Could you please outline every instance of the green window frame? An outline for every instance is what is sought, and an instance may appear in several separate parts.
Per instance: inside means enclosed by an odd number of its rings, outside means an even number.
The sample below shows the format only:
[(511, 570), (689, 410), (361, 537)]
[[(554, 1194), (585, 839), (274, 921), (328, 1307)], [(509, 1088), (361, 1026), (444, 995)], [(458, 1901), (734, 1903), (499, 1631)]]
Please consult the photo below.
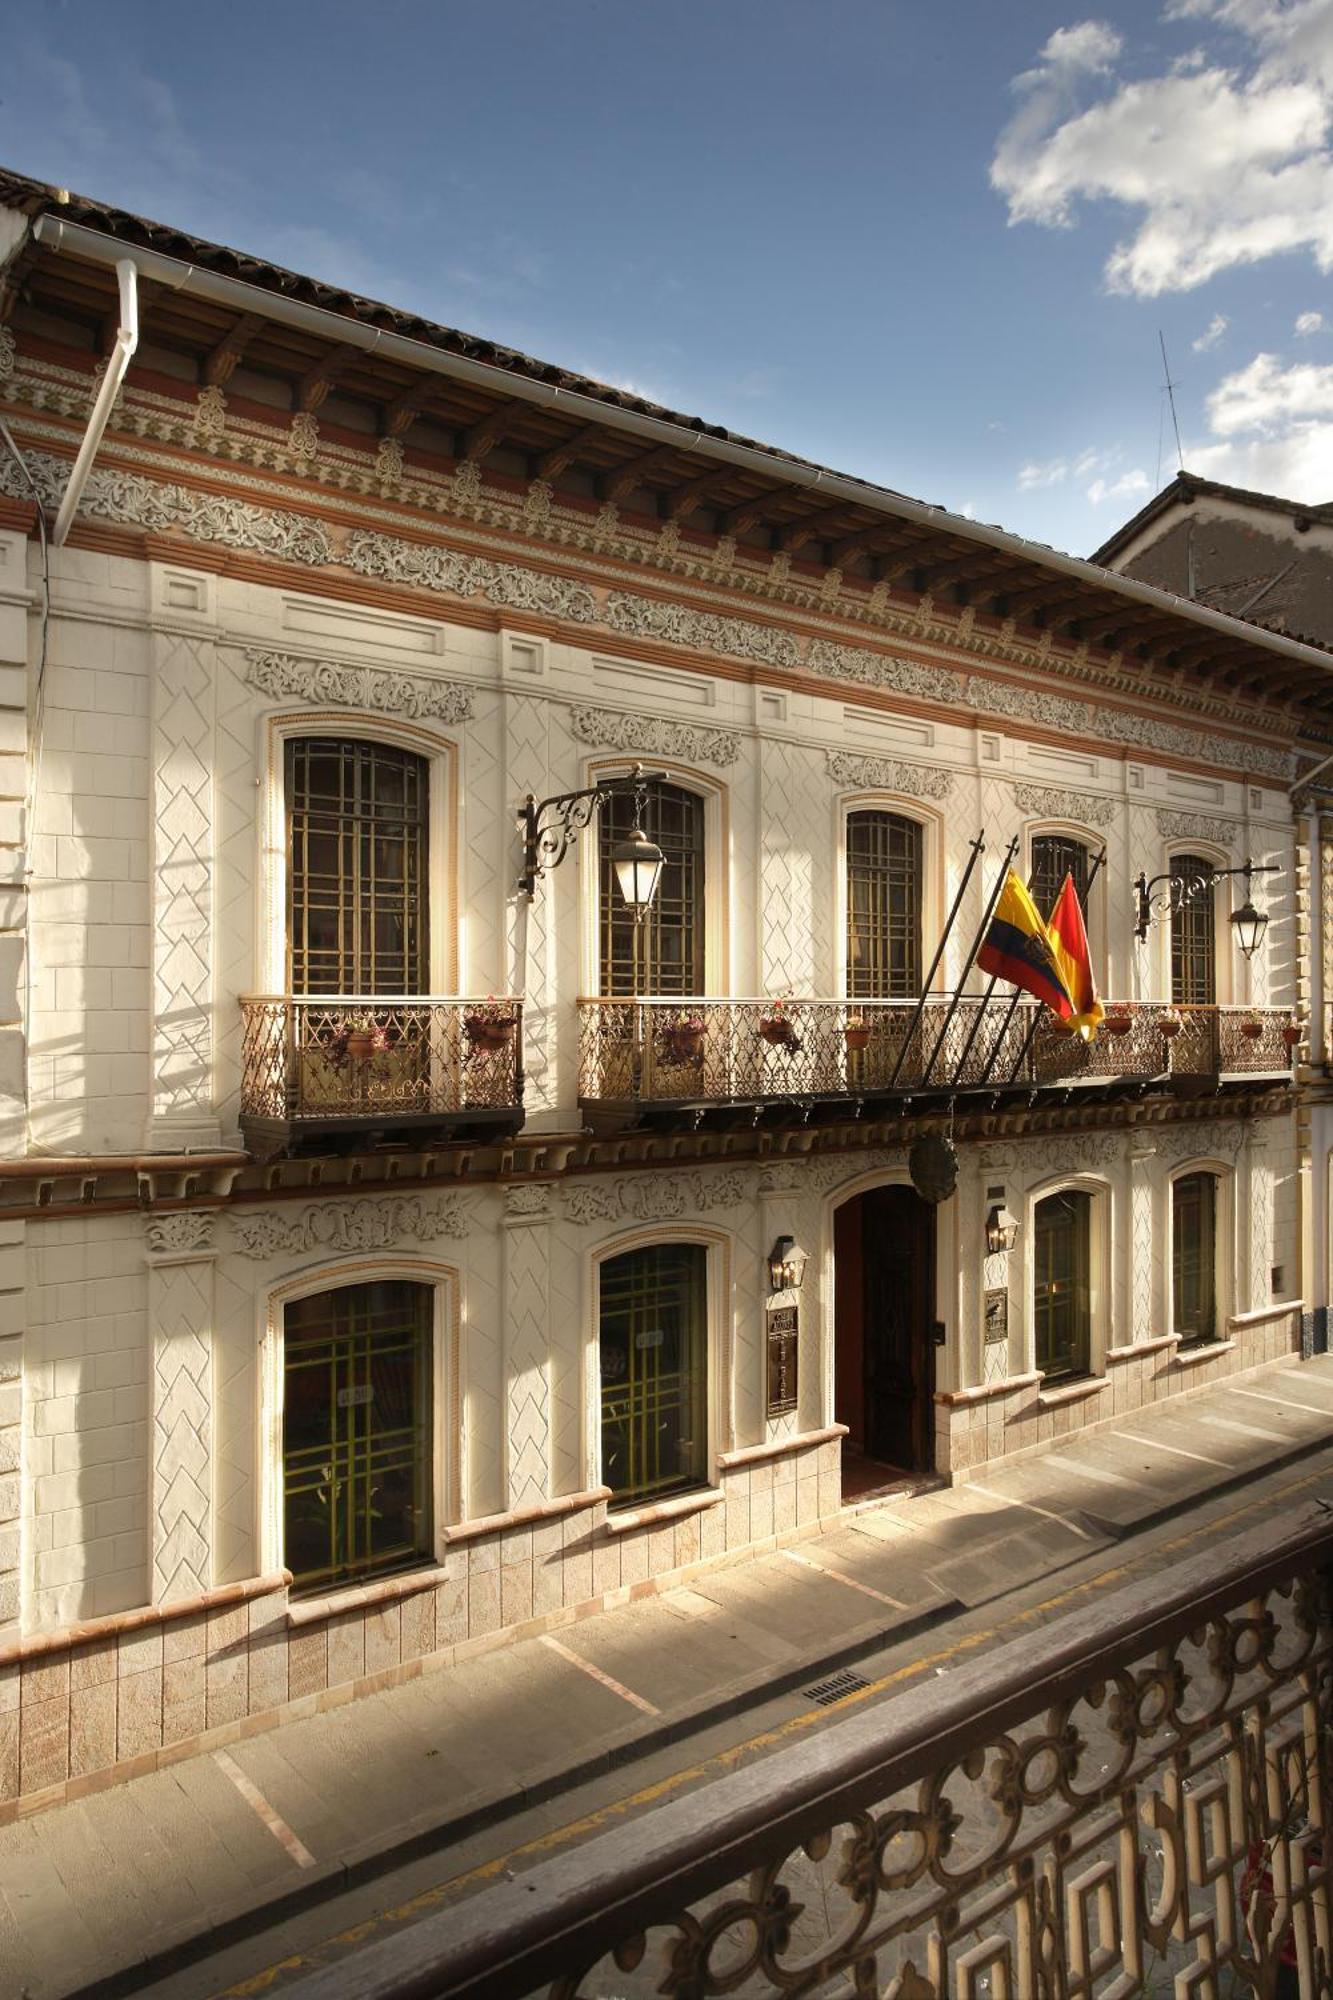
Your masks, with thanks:
[(1090, 1373), (1092, 1314), (1091, 1305), (1092, 1197), (1086, 1190), (1066, 1189), (1049, 1195), (1035, 1205), (1033, 1229), (1033, 1300), (1036, 1366), (1047, 1379), (1075, 1378)]
[(635, 797), (613, 793), (605, 798), (600, 809), (599, 850), (599, 926), (601, 995), (608, 998), (695, 996), (703, 993), (705, 976), (705, 801), (701, 795), (668, 782), (648, 784), (642, 823), (645, 834), (663, 851), (664, 863), (653, 904), (637, 921), (618, 887), (611, 858), (615, 845), (628, 836), (635, 824)]
[(613, 1494), (613, 1507), (642, 1501), (707, 1483), (707, 1247), (696, 1243), (665, 1243), (634, 1249), (604, 1260), (599, 1271), (599, 1350), (601, 1385), (601, 1477)]
[(432, 1454), (433, 1415), (434, 1287), (406, 1280), (386, 1279), (328, 1290), (288, 1302), (284, 1309), (282, 1464), (285, 1565), (293, 1572), (296, 1591), (317, 1591), (415, 1566), (433, 1555)]
[(1202, 1344), (1217, 1339), (1217, 1258), (1218, 1176), (1203, 1170), (1180, 1176), (1172, 1184), (1172, 1329), (1185, 1345)]
[(924, 864), (924, 829), (919, 821), (882, 810), (855, 811), (846, 816), (846, 879), (847, 899), (846, 974), (848, 997), (855, 999), (913, 998), (920, 994), (922, 975), (922, 915)]
[(428, 925), (429, 760), (415, 753), (376, 741), (316, 736), (289, 738), (284, 748), (288, 853), (287, 935), (289, 991), (295, 994), (408, 996), (430, 992)]

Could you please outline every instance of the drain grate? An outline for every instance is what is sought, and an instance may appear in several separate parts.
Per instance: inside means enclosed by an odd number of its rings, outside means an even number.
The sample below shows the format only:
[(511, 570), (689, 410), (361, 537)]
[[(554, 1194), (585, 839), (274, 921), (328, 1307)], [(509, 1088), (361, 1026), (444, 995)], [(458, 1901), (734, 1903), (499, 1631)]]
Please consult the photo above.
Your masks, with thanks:
[(845, 1670), (802, 1691), (804, 1697), (818, 1705), (830, 1705), (848, 1693), (867, 1688), (870, 1684), (865, 1678), (851, 1670)]

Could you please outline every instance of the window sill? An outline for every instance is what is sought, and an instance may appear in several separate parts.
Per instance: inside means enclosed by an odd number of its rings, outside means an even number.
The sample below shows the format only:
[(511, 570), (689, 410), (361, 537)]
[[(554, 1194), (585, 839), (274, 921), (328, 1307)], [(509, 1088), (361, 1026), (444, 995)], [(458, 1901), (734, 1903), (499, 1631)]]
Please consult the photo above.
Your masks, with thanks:
[(648, 1506), (608, 1514), (605, 1524), (606, 1533), (614, 1535), (645, 1527), (654, 1526), (705, 1510), (724, 1501), (726, 1496), (722, 1488), (706, 1488), (691, 1491)]
[(1111, 1386), (1106, 1376), (1090, 1376), (1039, 1390), (1037, 1398), (1037, 1411), (1060, 1407), (1086, 1400), (1103, 1392)]
[(289, 1628), (298, 1628), (348, 1612), (394, 1601), (437, 1586), (445, 1581), (447, 1573), (444, 1566), (426, 1560), (421, 1567), (359, 1585), (349, 1585), (317, 1597), (304, 1598), (288, 1606), (285, 1619)]
[(1187, 1367), (1233, 1351), (1237, 1344), (1234, 1340), (1210, 1340), (1193, 1343), (1186, 1346), (1178, 1345), (1173, 1358), (1173, 1366)]

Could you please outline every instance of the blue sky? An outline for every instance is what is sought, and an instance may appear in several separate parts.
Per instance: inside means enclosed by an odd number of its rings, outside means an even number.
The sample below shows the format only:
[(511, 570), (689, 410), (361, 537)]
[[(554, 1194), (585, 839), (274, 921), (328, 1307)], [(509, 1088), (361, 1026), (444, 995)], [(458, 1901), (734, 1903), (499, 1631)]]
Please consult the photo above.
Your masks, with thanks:
[(487, 7), (449, 1), (233, 0), (224, 10), (121, 0), (0, 1), (0, 162), (637, 389), (672, 406), (1078, 553), (1090, 550), (1175, 470), (1157, 332), (1165, 334), (1190, 468), (1312, 500), (1333, 499), (1333, 0), (1119, 0), (1097, 12), (1032, 0), (511, 0)]

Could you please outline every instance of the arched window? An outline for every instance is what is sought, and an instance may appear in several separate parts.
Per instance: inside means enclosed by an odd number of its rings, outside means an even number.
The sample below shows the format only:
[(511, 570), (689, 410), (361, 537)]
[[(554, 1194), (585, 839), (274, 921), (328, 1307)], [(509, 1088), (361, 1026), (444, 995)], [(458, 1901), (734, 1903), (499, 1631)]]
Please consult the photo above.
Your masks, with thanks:
[(1034, 1261), (1033, 1298), (1036, 1366), (1048, 1379), (1086, 1374), (1090, 1368), (1092, 1307), (1091, 1296), (1091, 1236), (1092, 1196), (1084, 1190), (1068, 1189), (1054, 1193), (1035, 1204), (1033, 1257)]
[(1171, 876), (1176, 880), (1202, 882), (1206, 885), (1184, 900), (1171, 917), (1171, 997), (1174, 1005), (1216, 1005), (1216, 940), (1211, 861), (1198, 855), (1178, 854), (1171, 859)]
[(1035, 836), (1031, 845), (1031, 894), (1042, 919), (1049, 919), (1067, 874), (1072, 875), (1075, 890), (1087, 919), (1090, 861), (1088, 847), (1072, 835), (1051, 833)]
[(283, 1481), (284, 1561), (301, 1590), (317, 1590), (411, 1566), (431, 1555), (432, 1371), (433, 1287), (407, 1280), (387, 1279), (317, 1293), (288, 1302), (284, 1309), (282, 1460)]
[(644, 1500), (701, 1483), (707, 1476), (707, 1249), (702, 1244), (668, 1243), (635, 1249), (605, 1260), (600, 1267), (599, 1328), (601, 1388), (601, 1475), (619, 1503)]
[(428, 881), (429, 769), (427, 759), (406, 750), (361, 739), (289, 738), (285, 748), (288, 854), (288, 990), (294, 994), (405, 996), (429, 992)]
[(629, 834), (636, 820), (634, 796), (612, 794), (602, 805), (599, 850), (600, 993), (605, 997), (698, 995), (703, 991), (705, 948), (705, 802), (699, 794), (664, 781), (648, 785), (643, 829), (664, 853), (664, 865), (653, 904), (637, 924), (618, 887), (611, 860), (612, 848)]
[(1210, 1172), (1200, 1171), (1181, 1176), (1172, 1183), (1172, 1329), (1186, 1344), (1213, 1340), (1217, 1334), (1217, 1177)]
[(846, 838), (847, 896), (847, 992), (850, 998), (879, 999), (913, 997), (920, 992), (922, 969), (923, 828), (919, 822), (887, 811), (867, 810), (848, 814)]

